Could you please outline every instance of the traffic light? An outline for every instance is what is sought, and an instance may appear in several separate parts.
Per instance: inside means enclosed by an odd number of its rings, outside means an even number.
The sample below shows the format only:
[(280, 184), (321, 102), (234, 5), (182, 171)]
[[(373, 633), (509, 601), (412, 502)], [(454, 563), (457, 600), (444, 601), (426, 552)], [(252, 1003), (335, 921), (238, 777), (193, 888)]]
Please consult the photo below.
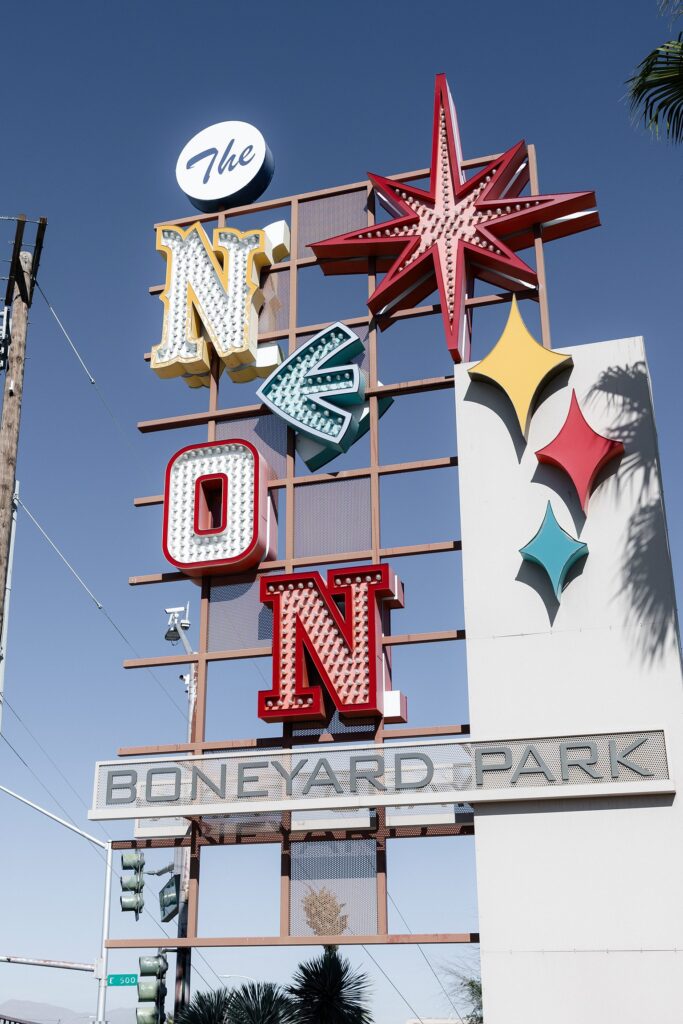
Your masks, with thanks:
[(127, 851), (121, 854), (121, 865), (124, 870), (132, 870), (133, 874), (121, 876), (120, 883), (123, 891), (120, 898), (121, 910), (126, 911), (133, 911), (137, 921), (144, 906), (144, 900), (142, 894), (145, 882), (143, 872), (145, 862), (144, 853), (137, 851)]
[(174, 874), (163, 887), (159, 893), (159, 901), (161, 921), (166, 923), (172, 920), (178, 914), (179, 906), (180, 874)]
[(165, 976), (168, 969), (168, 962), (165, 954), (159, 954), (155, 956), (143, 956), (139, 958), (138, 998), (140, 1002), (155, 1004), (136, 1008), (136, 1018), (137, 1024), (163, 1024), (166, 1018), (164, 1004), (166, 993)]

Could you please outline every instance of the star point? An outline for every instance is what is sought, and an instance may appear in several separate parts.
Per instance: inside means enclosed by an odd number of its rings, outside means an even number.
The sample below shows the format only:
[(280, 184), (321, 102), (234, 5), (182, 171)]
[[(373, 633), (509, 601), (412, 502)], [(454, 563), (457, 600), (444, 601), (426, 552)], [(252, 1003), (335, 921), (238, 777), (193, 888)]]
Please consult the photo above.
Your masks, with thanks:
[(572, 356), (544, 348), (536, 341), (526, 326), (519, 310), (517, 300), (513, 297), (507, 323), (497, 343), (487, 356), (468, 371), (471, 379), (492, 383), (505, 393), (513, 406), (522, 434), (526, 437), (529, 423), (538, 396), (550, 379), (562, 370), (573, 365)]
[(560, 600), (563, 587), (570, 569), (581, 559), (588, 555), (588, 546), (573, 537), (559, 525), (553, 511), (551, 502), (548, 501), (544, 519), (539, 529), (532, 539), (519, 551), (524, 560), (539, 565), (548, 575), (556, 597)]
[(620, 441), (605, 437), (594, 430), (586, 420), (580, 407), (575, 391), (572, 391), (570, 406), (565, 422), (556, 437), (547, 445), (536, 452), (538, 461), (561, 469), (569, 476), (577, 492), (583, 511), (586, 511), (589, 499), (597, 477), (602, 468), (611, 461), (624, 453), (624, 444)]
[(536, 272), (516, 255), (517, 250), (530, 247), (541, 230), (545, 241), (599, 225), (594, 192), (533, 196), (521, 196), (529, 181), (529, 165), (526, 143), (520, 142), (467, 178), (464, 173), (456, 113), (445, 76), (439, 74), (436, 79), (429, 190), (375, 175), (368, 175), (380, 202), (393, 218), (310, 245), (325, 275), (373, 270), (385, 276), (367, 302), (381, 329), (390, 325), (397, 314), (420, 304), (434, 291), (438, 291), (447, 344), (454, 362), (470, 358), (465, 298), (474, 277), (512, 292), (538, 287)]

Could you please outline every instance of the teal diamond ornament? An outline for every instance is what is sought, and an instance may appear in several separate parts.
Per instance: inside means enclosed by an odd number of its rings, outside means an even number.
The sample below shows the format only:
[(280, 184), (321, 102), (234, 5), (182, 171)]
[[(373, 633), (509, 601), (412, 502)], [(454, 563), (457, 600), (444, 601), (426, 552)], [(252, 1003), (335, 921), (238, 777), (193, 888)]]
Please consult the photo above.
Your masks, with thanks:
[(535, 536), (519, 551), (523, 559), (541, 566), (548, 575), (557, 599), (559, 600), (568, 573), (573, 565), (588, 554), (588, 546), (573, 537), (558, 524), (549, 500), (543, 521)]

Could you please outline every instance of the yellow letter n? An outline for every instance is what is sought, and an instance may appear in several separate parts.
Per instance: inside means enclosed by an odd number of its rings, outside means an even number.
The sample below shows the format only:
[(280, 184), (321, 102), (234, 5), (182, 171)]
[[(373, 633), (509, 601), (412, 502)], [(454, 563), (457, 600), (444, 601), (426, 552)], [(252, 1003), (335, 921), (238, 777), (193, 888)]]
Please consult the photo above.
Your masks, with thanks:
[(151, 367), (162, 378), (182, 376), (190, 387), (209, 386), (212, 349), (233, 380), (240, 382), (268, 376), (282, 359), (277, 343), (258, 345), (258, 315), (264, 301), (259, 278), (262, 270), (289, 254), (289, 228), (283, 220), (259, 230), (243, 232), (231, 227), (215, 228), (211, 245), (201, 224), (197, 222), (185, 229), (170, 224), (157, 227), (157, 249), (166, 257), (166, 279), (161, 298), (164, 305), (162, 341), (152, 348)]

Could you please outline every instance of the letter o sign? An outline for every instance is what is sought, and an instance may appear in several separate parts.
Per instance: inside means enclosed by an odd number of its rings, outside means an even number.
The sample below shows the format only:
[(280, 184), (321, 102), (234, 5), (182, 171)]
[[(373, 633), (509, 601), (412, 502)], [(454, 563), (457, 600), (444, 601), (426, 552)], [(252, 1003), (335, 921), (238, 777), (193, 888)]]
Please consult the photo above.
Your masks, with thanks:
[(270, 553), (276, 539), (275, 517), (267, 486), (271, 473), (268, 465), (253, 445), (241, 438), (184, 447), (173, 456), (167, 466), (164, 497), (163, 552), (168, 561), (188, 575), (193, 576), (215, 573), (229, 574), (255, 567)]

